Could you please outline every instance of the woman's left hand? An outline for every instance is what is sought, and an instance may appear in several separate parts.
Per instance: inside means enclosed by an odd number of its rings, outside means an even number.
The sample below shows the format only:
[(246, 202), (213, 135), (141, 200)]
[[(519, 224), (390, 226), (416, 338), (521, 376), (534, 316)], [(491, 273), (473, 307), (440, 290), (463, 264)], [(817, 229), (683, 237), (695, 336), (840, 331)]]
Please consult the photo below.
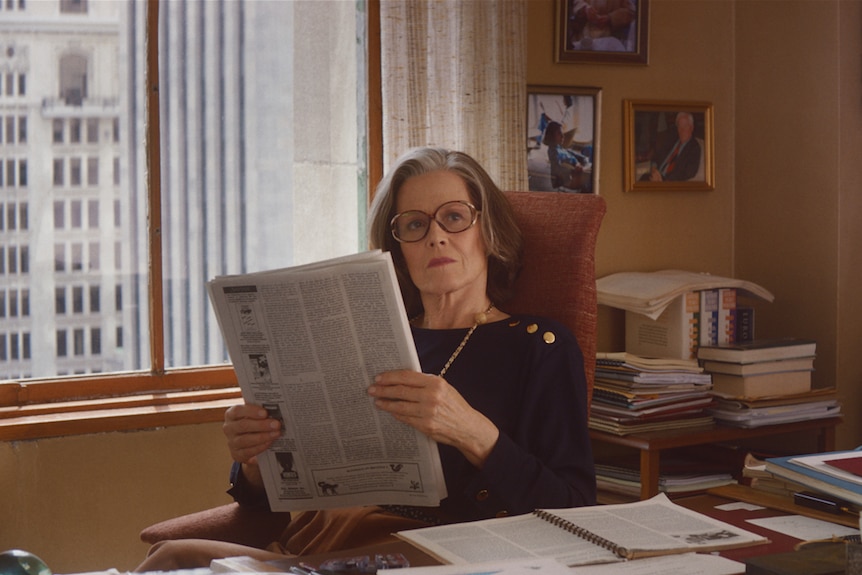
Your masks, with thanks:
[(376, 377), (373, 385), (367, 391), (374, 399), (377, 407), (392, 414), (396, 419), (410, 425), (436, 441), (456, 447), (476, 467), (481, 468), (499, 438), (499, 430), (488, 418), (470, 406), (460, 393), (442, 377), (406, 370), (400, 370), (382, 373)]

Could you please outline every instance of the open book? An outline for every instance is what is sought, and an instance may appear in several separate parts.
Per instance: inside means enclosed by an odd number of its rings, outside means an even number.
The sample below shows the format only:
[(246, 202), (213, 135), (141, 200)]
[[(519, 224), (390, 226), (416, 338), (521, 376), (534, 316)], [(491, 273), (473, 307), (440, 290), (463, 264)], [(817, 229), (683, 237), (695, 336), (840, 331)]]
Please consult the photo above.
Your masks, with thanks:
[(456, 564), (529, 557), (549, 557), (569, 566), (616, 562), (631, 559), (691, 552), (703, 552), (749, 546), (770, 542), (766, 538), (672, 503), (663, 492), (648, 500), (631, 503), (563, 509), (538, 510), (532, 514), (401, 531), (397, 535), (443, 562)]
[(376, 374), (392, 369), (421, 370), (390, 255), (378, 250), (297, 267), (213, 279), (207, 286), (245, 401), (262, 406), (283, 423), (283, 434), (268, 451), (258, 457), (270, 506), (276, 512), (374, 504), (435, 506), (447, 495), (437, 447), (433, 440), (376, 408), (366, 390)]

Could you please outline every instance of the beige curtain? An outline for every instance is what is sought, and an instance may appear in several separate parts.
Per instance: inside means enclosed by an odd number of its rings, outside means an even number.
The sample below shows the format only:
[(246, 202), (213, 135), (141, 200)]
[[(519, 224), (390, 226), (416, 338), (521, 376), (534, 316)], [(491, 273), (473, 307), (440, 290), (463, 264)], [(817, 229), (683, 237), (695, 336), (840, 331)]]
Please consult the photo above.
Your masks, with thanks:
[(381, 37), (384, 170), (405, 150), (416, 146), (435, 145), (466, 152), (478, 160), (503, 190), (527, 190), (525, 110), (526, 94), (526, 0), (381, 0)]

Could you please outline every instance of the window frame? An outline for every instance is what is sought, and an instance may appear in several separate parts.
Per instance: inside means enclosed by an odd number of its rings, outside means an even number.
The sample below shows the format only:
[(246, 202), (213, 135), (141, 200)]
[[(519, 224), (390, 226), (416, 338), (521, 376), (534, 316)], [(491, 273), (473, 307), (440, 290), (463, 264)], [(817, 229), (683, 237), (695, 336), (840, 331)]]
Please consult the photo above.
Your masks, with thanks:
[[(161, 221), (159, 91), (158, 79), (159, 49), (158, 34), (159, 0), (147, 0), (146, 33), (146, 133), (148, 204), (150, 330), (150, 369), (143, 371), (0, 382), (0, 440), (29, 440), (42, 438), (216, 422), (222, 421), (225, 409), (241, 400), (241, 395), (232, 366), (208, 366), (166, 369), (164, 344)], [(380, 49), (379, 0), (367, 0), (368, 142), (368, 182), (378, 182), (382, 174), (382, 99), (380, 89)], [(69, 334), (65, 334), (66, 353), (71, 352)]]

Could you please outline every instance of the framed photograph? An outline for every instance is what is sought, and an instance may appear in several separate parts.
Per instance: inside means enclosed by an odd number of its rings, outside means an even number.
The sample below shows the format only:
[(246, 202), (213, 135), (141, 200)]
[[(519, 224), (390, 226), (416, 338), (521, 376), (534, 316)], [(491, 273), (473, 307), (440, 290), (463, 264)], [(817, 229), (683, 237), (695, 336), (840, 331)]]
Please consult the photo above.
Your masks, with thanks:
[(649, 0), (557, 0), (556, 29), (556, 62), (590, 63), (648, 64), (648, 22)]
[(529, 184), (529, 191), (559, 191), (571, 193), (598, 193), (598, 172), (600, 120), (601, 116), (600, 89), (593, 87), (571, 87), (527, 86), (527, 120), (526, 149)]
[(624, 100), (624, 182), (626, 191), (664, 191), (668, 190), (685, 191), (702, 191), (714, 189), (713, 104), (701, 102)]

